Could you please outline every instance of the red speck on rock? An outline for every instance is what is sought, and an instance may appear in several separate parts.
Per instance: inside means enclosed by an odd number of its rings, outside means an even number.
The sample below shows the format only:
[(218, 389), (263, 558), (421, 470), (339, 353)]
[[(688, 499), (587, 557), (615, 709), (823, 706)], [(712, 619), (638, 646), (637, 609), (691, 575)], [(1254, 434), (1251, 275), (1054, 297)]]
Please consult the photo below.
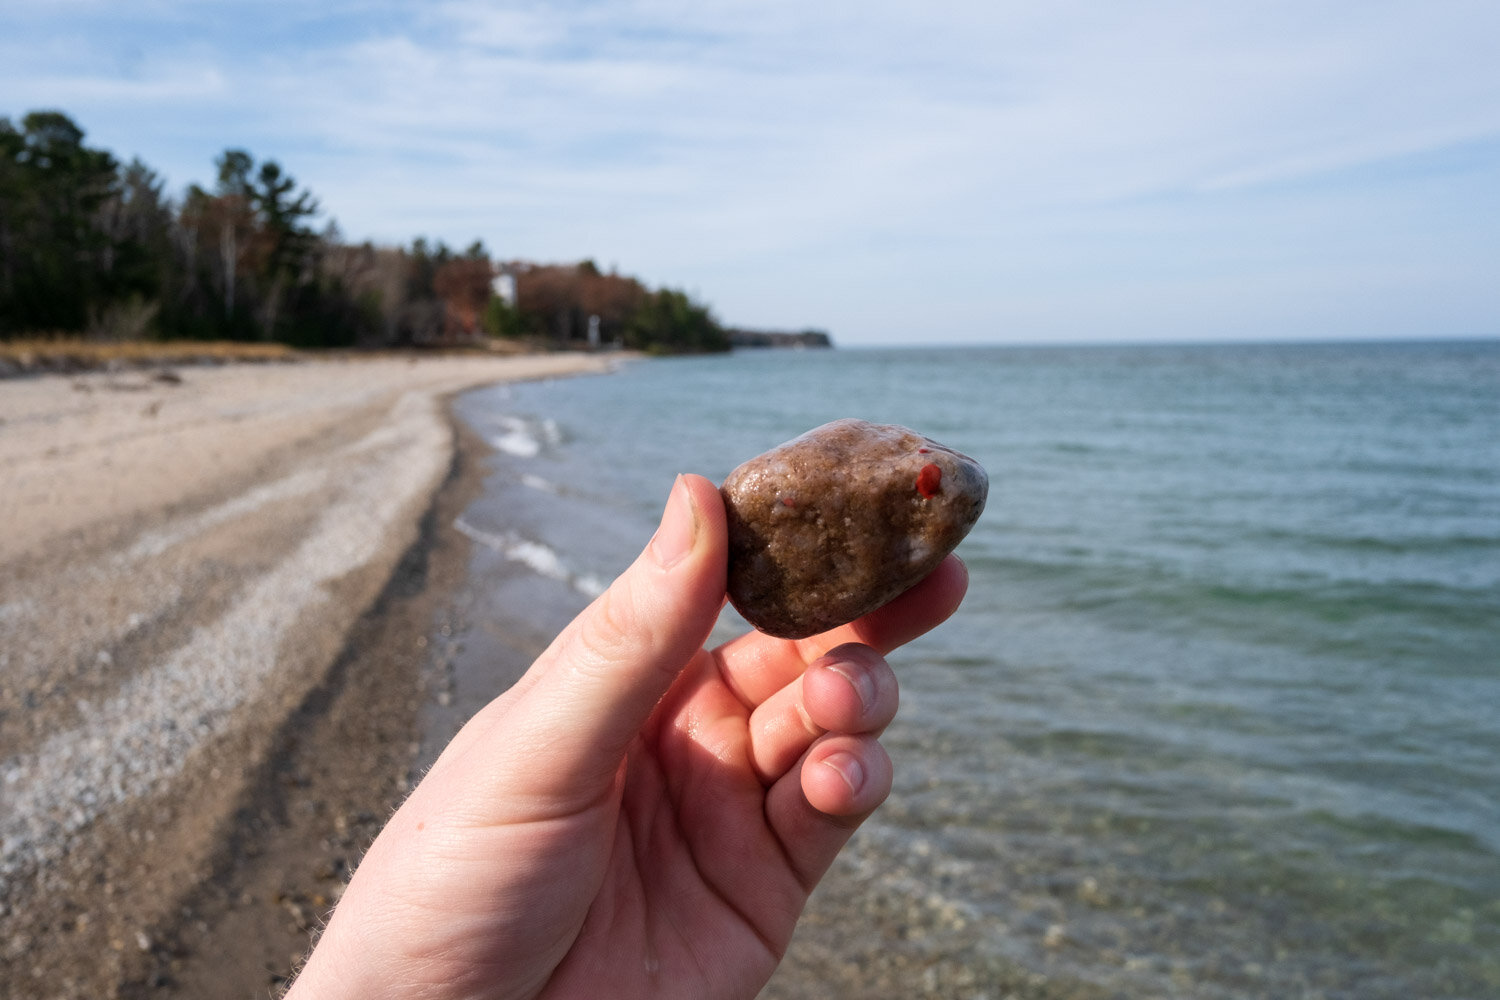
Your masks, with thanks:
[(936, 464), (928, 464), (921, 469), (916, 480), (916, 489), (923, 498), (930, 499), (936, 496), (940, 490), (942, 471)]
[(791, 508), (795, 508), (795, 498), (788, 496), (781, 498), (781, 503), (786, 507)]

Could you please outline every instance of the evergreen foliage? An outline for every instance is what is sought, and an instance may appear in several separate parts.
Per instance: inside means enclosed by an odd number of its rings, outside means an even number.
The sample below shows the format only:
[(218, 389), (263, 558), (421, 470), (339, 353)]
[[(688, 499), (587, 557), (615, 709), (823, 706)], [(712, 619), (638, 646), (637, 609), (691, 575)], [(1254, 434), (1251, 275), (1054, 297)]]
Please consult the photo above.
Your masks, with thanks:
[[(273, 340), (301, 347), (429, 345), (470, 341), (491, 335), (566, 346), (622, 345), (655, 352), (728, 350), (728, 337), (706, 309), (676, 290), (651, 291), (635, 279), (601, 272), (591, 260), (575, 265), (496, 264), (478, 240), (461, 254), (418, 238), (407, 248), (344, 244), (332, 222), (319, 233), (311, 224), (321, 213), (318, 201), (273, 159), (259, 162), (245, 149), (227, 149), (217, 160), (214, 189), (191, 185), (176, 203), (166, 195), (162, 180), (139, 159), (123, 166), (108, 152), (86, 146), (84, 131), (60, 111), (33, 111), (16, 124), (0, 116), (0, 340), (31, 336), (65, 335), (99, 339)], [(494, 280), (502, 270), (514, 280), (515, 302), (495, 295)]]

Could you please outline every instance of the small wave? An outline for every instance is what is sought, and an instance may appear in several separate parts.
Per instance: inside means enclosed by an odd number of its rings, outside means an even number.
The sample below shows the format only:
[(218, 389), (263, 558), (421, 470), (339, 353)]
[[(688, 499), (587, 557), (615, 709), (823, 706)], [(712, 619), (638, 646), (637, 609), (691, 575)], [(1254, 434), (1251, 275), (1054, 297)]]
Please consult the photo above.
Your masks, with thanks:
[(1314, 546), (1334, 550), (1385, 555), (1431, 554), (1436, 555), (1471, 552), (1476, 550), (1500, 548), (1500, 535), (1456, 531), (1449, 534), (1421, 534), (1409, 531), (1380, 535), (1351, 532), (1347, 533), (1267, 527), (1259, 530), (1247, 531), (1247, 537), (1271, 543), (1293, 546)]
[(562, 495), (563, 491), (562, 487), (542, 477), (527, 473), (522, 473), (521, 478), (522, 484), (529, 488), (553, 495)]
[[(543, 443), (525, 420), (516, 417), (502, 416), (498, 421), (503, 433), (490, 438), (491, 445), (501, 452), (518, 457), (534, 457), (542, 451)], [(546, 433), (544, 428), (543, 437)]]
[(606, 587), (592, 574), (574, 574), (558, 553), (543, 543), (528, 539), (512, 532), (498, 534), (477, 528), (460, 518), (453, 521), (454, 528), (472, 540), (482, 544), (513, 562), (520, 563), (540, 576), (562, 582), (586, 597), (593, 598), (602, 593)]
[(571, 577), (558, 554), (550, 548), (540, 543), (512, 537), (504, 553), (512, 561), (520, 562), (541, 575), (554, 579), (569, 581)]
[(589, 597), (597, 597), (605, 592), (607, 584), (592, 574), (584, 574), (574, 578), (572, 584), (578, 591)]

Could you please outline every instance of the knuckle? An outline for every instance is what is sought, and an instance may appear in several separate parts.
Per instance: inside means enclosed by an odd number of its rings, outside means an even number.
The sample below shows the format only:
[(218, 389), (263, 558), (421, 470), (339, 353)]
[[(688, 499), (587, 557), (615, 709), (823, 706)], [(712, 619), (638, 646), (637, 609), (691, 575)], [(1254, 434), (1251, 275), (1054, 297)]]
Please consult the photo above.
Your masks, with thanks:
[(612, 587), (599, 597), (590, 613), (584, 617), (577, 635), (577, 646), (584, 662), (594, 665), (608, 665), (631, 657), (640, 647), (642, 627), (628, 594), (621, 593), (619, 588)]
[(796, 720), (807, 737), (816, 738), (827, 732), (825, 728), (818, 725), (812, 718), (804, 702), (799, 698), (793, 701), (793, 707)]

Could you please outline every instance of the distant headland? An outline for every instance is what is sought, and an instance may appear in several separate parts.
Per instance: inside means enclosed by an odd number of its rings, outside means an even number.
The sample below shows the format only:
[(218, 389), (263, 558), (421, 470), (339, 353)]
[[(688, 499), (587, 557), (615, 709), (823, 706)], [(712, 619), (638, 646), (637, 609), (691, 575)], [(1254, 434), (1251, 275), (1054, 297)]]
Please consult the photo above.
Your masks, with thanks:
[(736, 348), (826, 349), (834, 347), (831, 337), (827, 332), (811, 329), (795, 332), (762, 331), (731, 328), (727, 330), (730, 346)]

